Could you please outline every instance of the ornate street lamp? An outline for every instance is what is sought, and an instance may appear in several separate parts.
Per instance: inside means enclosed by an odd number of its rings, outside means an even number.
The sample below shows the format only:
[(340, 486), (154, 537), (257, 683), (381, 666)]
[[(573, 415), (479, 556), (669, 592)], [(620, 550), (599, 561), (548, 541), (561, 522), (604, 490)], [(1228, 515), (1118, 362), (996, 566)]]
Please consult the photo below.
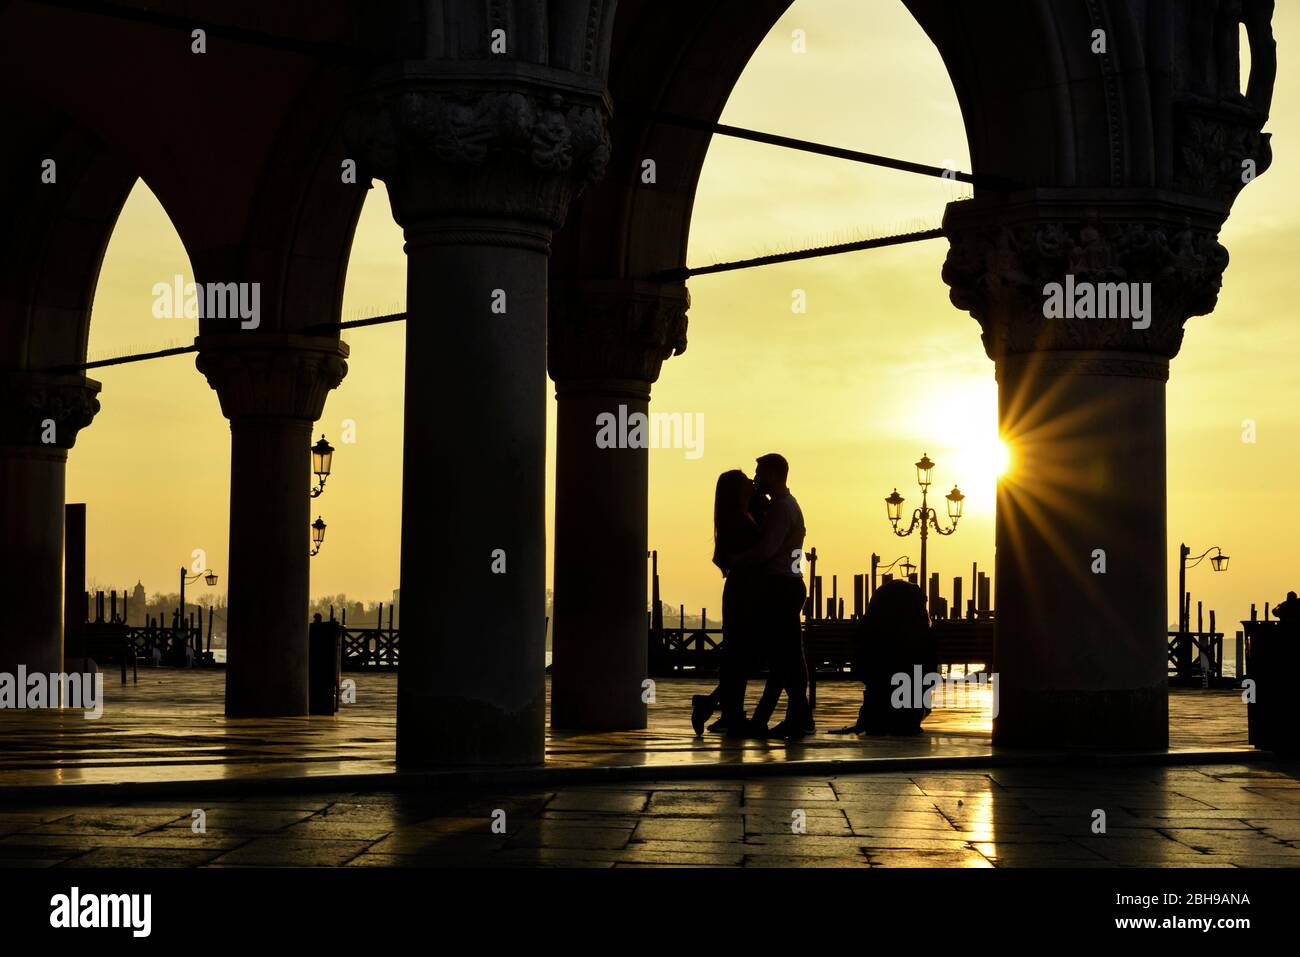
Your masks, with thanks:
[(928, 536), (931, 529), (939, 535), (951, 535), (955, 530), (963, 512), (964, 496), (955, 485), (950, 493), (946, 496), (948, 517), (951, 521), (951, 527), (945, 529), (939, 525), (936, 511), (928, 505), (928, 489), (933, 481), (934, 462), (929, 459), (927, 453), (915, 464), (918, 484), (922, 491), (922, 505), (913, 511), (911, 524), (905, 531), (899, 528), (904, 500), (896, 488), (885, 500), (888, 518), (897, 537), (908, 537), (919, 528), (921, 541), (919, 574), (918, 583), (928, 604), (927, 559), (927, 548)]
[(949, 517), (953, 522), (954, 526), (961, 516), (963, 511), (963, 504), (965, 496), (960, 492), (955, 484), (953, 488), (945, 497), (948, 502), (947, 508)]
[(326, 481), (331, 471), (333, 449), (322, 435), (319, 441), (311, 447), (312, 461), (312, 469), (317, 477), (317, 487), (311, 490), (310, 494), (313, 499), (323, 493)]
[(887, 512), (890, 521), (896, 527), (901, 517), (902, 506), (905, 500), (895, 488), (891, 495), (886, 498)]
[[(180, 582), (179, 594), (180, 599), (177, 623), (179, 629), (185, 629), (185, 585), (197, 582), (201, 577), (209, 587), (216, 586), (218, 578), (216, 573), (209, 569), (187, 577), (187, 569), (181, 565), (179, 578)], [(201, 636), (197, 636), (195, 651), (200, 652)]]
[[(1190, 548), (1185, 544), (1180, 543), (1179, 594), (1179, 618), (1177, 654), (1177, 666), (1180, 673), (1190, 673), (1192, 662), (1192, 642), (1184, 637), (1190, 632), (1190, 610), (1187, 598), (1186, 577), (1187, 569), (1198, 566), (1208, 555), (1214, 572), (1226, 571), (1230, 557), (1223, 554), (1220, 546), (1214, 546), (1194, 557), (1190, 557)], [(1209, 552), (1216, 552), (1212, 557)]]
[[(1195, 567), (1199, 564), (1208, 556), (1213, 570), (1219, 572), (1228, 570), (1229, 556), (1223, 554), (1220, 546), (1214, 546), (1195, 557), (1190, 557), (1190, 548), (1184, 544), (1180, 544), (1180, 592), (1185, 592), (1185, 573), (1187, 569)], [(1214, 555), (1209, 554), (1214, 551)]]
[(912, 574), (917, 570), (917, 566), (911, 561), (909, 556), (905, 555), (896, 559), (887, 565), (878, 567), (877, 571), (882, 574), (887, 573), (901, 562), (900, 570), (905, 580), (909, 579)]
[[(1184, 544), (1180, 544), (1180, 560), (1179, 585), (1180, 589), (1179, 610), (1180, 631), (1184, 630), (1188, 624), (1186, 610), (1186, 570), (1198, 566), (1208, 555), (1214, 571), (1219, 572), (1226, 571), (1228, 567), (1229, 556), (1223, 554), (1220, 546), (1214, 546), (1194, 557), (1190, 557), (1190, 548)], [(1210, 557), (1210, 552), (1216, 553)]]
[(315, 522), (311, 524), (312, 541), (314, 546), (309, 555), (314, 556), (318, 554), (323, 543), (326, 529), (326, 525), (319, 515)]
[(917, 475), (918, 483), (924, 491), (932, 484), (932, 475), (935, 463), (928, 458), (928, 454), (923, 454), (921, 460), (916, 463)]

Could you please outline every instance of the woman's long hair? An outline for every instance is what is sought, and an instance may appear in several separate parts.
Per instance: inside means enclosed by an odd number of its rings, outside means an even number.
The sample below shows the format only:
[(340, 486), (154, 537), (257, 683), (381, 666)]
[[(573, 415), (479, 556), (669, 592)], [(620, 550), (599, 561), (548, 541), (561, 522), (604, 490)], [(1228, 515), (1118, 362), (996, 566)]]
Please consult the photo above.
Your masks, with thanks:
[(748, 520), (741, 501), (740, 490), (748, 477), (742, 470), (734, 469), (721, 474), (716, 482), (714, 508), (714, 543), (713, 562), (726, 576), (727, 570), (727, 554), (735, 535)]

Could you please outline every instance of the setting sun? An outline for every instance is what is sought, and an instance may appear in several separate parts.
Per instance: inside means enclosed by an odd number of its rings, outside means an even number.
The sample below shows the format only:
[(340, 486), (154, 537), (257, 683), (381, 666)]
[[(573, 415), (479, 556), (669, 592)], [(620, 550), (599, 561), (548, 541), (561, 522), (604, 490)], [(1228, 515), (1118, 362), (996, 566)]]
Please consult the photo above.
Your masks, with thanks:
[(931, 455), (940, 465), (935, 481), (942, 485), (958, 484), (965, 491), (982, 499), (993, 494), (998, 478), (1006, 473), (1011, 461), (1010, 449), (999, 435), (997, 419), (997, 386), (991, 375), (986, 379), (971, 377), (945, 387), (933, 396), (921, 400), (908, 418), (907, 426), (912, 435), (923, 436)]

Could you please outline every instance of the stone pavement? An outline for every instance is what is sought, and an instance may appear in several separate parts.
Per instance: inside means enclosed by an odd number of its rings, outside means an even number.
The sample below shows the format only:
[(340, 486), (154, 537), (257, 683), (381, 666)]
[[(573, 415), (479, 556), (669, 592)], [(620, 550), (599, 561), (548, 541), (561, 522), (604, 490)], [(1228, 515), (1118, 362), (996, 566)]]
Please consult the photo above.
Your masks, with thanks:
[[(383, 792), (269, 796), (209, 801), (199, 788), (188, 798), (93, 806), (0, 805), (0, 867), (356, 866), (361, 867), (705, 866), (790, 867), (1293, 867), (1300, 866), (1300, 763), (1264, 763), (1170, 768), (1041, 768), (660, 782), (504, 790)], [(204, 810), (206, 832), (194, 833), (195, 809)], [(1105, 812), (1105, 833), (1093, 833), (1098, 810)]]
[[(92, 722), (73, 712), (0, 712), (0, 866), (75, 866), (593, 866), (1300, 866), (1300, 764), (1269, 760), (1246, 746), (1245, 708), (1234, 691), (1171, 691), (1171, 755), (1140, 756), (1138, 762), (1099, 763), (1086, 755), (1043, 754), (1003, 767), (1009, 755), (990, 745), (991, 696), (977, 694), (933, 714), (923, 735), (902, 739), (817, 736), (800, 743), (725, 740), (714, 734), (696, 738), (689, 726), (689, 698), (712, 683), (689, 679), (659, 680), (647, 730), (612, 734), (547, 733), (547, 767), (510, 784), (397, 774), (393, 752), (396, 679), (392, 674), (357, 674), (357, 701), (336, 717), (260, 720), (224, 718), (220, 671), (148, 671), (125, 688), (109, 675), (104, 716)], [(821, 682), (818, 721), (823, 730), (852, 722), (860, 692), (853, 682)], [(935, 759), (967, 760), (973, 767), (936, 769)], [(1093, 833), (1097, 810), (1105, 813), (1105, 833)], [(194, 810), (203, 810), (204, 832), (194, 831)], [(1162, 756), (1181, 766), (1157, 766)]]
[[(355, 673), (357, 699), (337, 716), (275, 719), (226, 719), (222, 713), (224, 673), (218, 670), (141, 670), (139, 684), (121, 685), (115, 674), (106, 675), (104, 716), (94, 721), (70, 711), (0, 711), (0, 792), (29, 787), (255, 781), (309, 779), (326, 788), (323, 779), (340, 775), (379, 776), (395, 774), (396, 674)], [(977, 689), (930, 715), (922, 735), (904, 738), (839, 737), (822, 733), (801, 742), (728, 741), (715, 734), (696, 738), (689, 724), (689, 696), (710, 689), (713, 681), (665, 678), (657, 683), (655, 703), (649, 707), (650, 727), (642, 731), (596, 734), (547, 731), (547, 769), (634, 769), (651, 778), (656, 771), (705, 775), (719, 765), (789, 772), (797, 761), (981, 760), (1000, 756), (991, 743), (991, 694)], [(1195, 752), (1239, 752), (1247, 756), (1245, 709), (1238, 693), (1230, 691), (1175, 690), (1170, 693), (1171, 749)], [(857, 682), (820, 681), (817, 717), (821, 730), (852, 723), (862, 694)], [(751, 708), (761, 689), (751, 683)], [(1033, 756), (1015, 751), (1016, 760)]]

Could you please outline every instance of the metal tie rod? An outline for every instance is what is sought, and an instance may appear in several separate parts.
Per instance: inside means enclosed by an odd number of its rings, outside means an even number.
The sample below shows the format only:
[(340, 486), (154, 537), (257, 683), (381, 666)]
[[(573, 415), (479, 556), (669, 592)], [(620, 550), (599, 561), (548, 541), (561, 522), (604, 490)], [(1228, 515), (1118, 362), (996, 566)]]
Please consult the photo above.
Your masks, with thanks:
[[(143, 353), (138, 353), (79, 363), (51, 367), (43, 371), (60, 374), (69, 374), (99, 368), (199, 352), (197, 344)], [(406, 320), (407, 316), (404, 312), (335, 323), (317, 324), (300, 330), (301, 334), (331, 333), (339, 330), (402, 321)], [(255, 343), (250, 343), (250, 348), (257, 348)]]
[(840, 147), (698, 119), (674, 113), (642, 110), (633, 107), (630, 112), (670, 125), (821, 155), (922, 175), (938, 177), (970, 184), (996, 191), (1009, 191), (1019, 188), (1019, 184), (1007, 178), (986, 174), (972, 174)]
[[(679, 267), (653, 273), (647, 278), (651, 281), (664, 282), (684, 281), (694, 276), (714, 274), (858, 251), (942, 238), (945, 234), (941, 228), (933, 229), (788, 252), (698, 267)], [(162, 350), (52, 367), (43, 371), (65, 374), (197, 352), (197, 344)], [(301, 332), (308, 334), (326, 334), (347, 329), (405, 321), (408, 313), (402, 312), (335, 323), (323, 323), (304, 328)]]
[(827, 246), (770, 255), (700, 267), (680, 267), (659, 271), (649, 277), (650, 281), (667, 282), (679, 282), (695, 276), (726, 272), (865, 250), (941, 238), (945, 235), (942, 229), (936, 228), (917, 232), (894, 235)]

